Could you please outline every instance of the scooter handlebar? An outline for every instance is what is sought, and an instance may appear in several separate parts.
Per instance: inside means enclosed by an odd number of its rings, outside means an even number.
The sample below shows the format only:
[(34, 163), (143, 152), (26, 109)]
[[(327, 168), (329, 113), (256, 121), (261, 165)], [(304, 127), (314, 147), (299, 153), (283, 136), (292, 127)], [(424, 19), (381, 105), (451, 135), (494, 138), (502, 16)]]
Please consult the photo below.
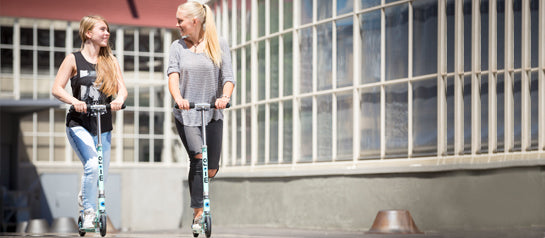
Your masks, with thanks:
[[(209, 104), (203, 103), (197, 104), (193, 102), (189, 102), (190, 106), (190, 109), (194, 109), (197, 105), (197, 107), (200, 106), (206, 106), (210, 108), (215, 109), (215, 104), (211, 103)], [(175, 106), (173, 106), (177, 109), (180, 109), (178, 105), (179, 104), (175, 104)], [(230, 108), (230, 103), (227, 103), (226, 108)]]
[[(87, 109), (92, 110), (97, 110), (104, 109), (108, 111), (112, 110), (111, 109), (111, 104), (107, 104), (97, 105), (87, 104)], [(69, 109), (71, 111), (75, 111), (75, 109), (73, 105), (71, 105)], [(125, 109), (126, 107), (126, 105), (124, 103), (121, 108), (121, 109)]]

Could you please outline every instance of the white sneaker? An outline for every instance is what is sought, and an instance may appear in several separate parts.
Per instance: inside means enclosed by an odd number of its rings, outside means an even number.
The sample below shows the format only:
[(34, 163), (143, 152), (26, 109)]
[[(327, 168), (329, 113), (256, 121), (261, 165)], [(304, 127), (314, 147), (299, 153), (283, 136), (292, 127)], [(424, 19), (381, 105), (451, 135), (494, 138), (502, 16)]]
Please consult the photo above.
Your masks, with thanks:
[(82, 191), (80, 190), (77, 197), (77, 201), (80, 208), (83, 208), (83, 202)]
[(84, 215), (83, 228), (86, 229), (94, 229), (95, 227), (95, 219), (96, 215), (94, 210), (91, 208), (84, 211)]
[(199, 216), (193, 219), (192, 229), (194, 233), (200, 233), (202, 229), (201, 224), (202, 215), (200, 216)]

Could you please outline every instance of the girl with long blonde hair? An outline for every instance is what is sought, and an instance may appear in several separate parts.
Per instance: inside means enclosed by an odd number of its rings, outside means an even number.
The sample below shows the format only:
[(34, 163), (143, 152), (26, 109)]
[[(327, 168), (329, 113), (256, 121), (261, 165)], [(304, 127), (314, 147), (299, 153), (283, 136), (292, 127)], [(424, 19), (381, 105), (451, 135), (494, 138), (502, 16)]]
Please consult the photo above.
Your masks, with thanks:
[(170, 47), (169, 56), (169, 65), (167, 71), (170, 92), (175, 102), (180, 109), (173, 109), (176, 127), (190, 159), (190, 170), (188, 176), (189, 188), (194, 219), (192, 227), (194, 234), (201, 230), (200, 223), (203, 211), (203, 183), (201, 147), (203, 136), (200, 129), (202, 123), (200, 112), (189, 110), (189, 102), (215, 104), (216, 110), (205, 111), (206, 143), (208, 147), (208, 174), (211, 179), (218, 172), (222, 141), (223, 114), (221, 109), (224, 109), (229, 101), (235, 85), (232, 69), (229, 45), (226, 40), (218, 37), (212, 11), (207, 4), (195, 1), (188, 1), (178, 7), (176, 13), (177, 26), (180, 31), (181, 39), (174, 41)]
[[(107, 21), (99, 16), (84, 16), (80, 22), (79, 34), (82, 42), (80, 51), (72, 53), (66, 56), (58, 70), (52, 89), (52, 94), (62, 102), (72, 105), (75, 110), (68, 113), (66, 120), (66, 131), (69, 142), (83, 164), (84, 172), (82, 177), (80, 194), (78, 194), (78, 201), (84, 210), (83, 229), (89, 229), (94, 228), (95, 211), (97, 200), (98, 158), (96, 149), (97, 137), (97, 131), (96, 118), (87, 113), (87, 104), (110, 104), (113, 111), (120, 110), (127, 97), (127, 92), (119, 65), (112, 53), (109, 44), (110, 31)], [(104, 177), (106, 177), (108, 170), (110, 158), (112, 122), (112, 115), (109, 111), (101, 116), (101, 136), (102, 140)], [(72, 93), (66, 92), (65, 87), (70, 80)]]

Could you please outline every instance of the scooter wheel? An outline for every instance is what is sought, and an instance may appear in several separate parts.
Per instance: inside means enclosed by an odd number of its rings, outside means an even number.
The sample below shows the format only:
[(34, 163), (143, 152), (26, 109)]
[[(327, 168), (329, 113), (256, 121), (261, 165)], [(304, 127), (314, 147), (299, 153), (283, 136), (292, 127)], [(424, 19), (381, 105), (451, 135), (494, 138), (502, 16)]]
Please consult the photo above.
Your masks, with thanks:
[(100, 217), (99, 223), (100, 229), (100, 233), (103, 238), (106, 234), (107, 228), (107, 218), (105, 214), (101, 214)]
[(199, 236), (199, 233), (197, 233), (193, 232), (193, 237), (195, 237), (195, 238)]
[(210, 216), (206, 216), (204, 222), (204, 228), (205, 234), (207, 238), (211, 237), (212, 229), (212, 223), (211, 218)]
[(83, 237), (84, 235), (85, 237), (86, 232), (82, 230), (83, 224), (83, 220), (81, 214), (78, 218), (78, 231), (79, 235)]

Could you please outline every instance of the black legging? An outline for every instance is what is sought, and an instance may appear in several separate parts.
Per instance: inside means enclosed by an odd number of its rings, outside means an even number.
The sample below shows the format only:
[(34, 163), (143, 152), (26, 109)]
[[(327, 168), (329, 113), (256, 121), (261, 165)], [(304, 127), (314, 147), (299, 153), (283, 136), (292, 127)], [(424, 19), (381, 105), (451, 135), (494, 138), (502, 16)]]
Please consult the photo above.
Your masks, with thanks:
[[(178, 133), (187, 152), (190, 159), (190, 168), (188, 176), (188, 180), (191, 199), (191, 208), (203, 208), (203, 184), (202, 163), (202, 159), (194, 158), (199, 154), (201, 154), (202, 136), (201, 127), (184, 126), (177, 120), (175, 120)], [(219, 170), (219, 165), (222, 143), (223, 120), (213, 120), (206, 125), (206, 132), (208, 159), (208, 170), (215, 169)]]

